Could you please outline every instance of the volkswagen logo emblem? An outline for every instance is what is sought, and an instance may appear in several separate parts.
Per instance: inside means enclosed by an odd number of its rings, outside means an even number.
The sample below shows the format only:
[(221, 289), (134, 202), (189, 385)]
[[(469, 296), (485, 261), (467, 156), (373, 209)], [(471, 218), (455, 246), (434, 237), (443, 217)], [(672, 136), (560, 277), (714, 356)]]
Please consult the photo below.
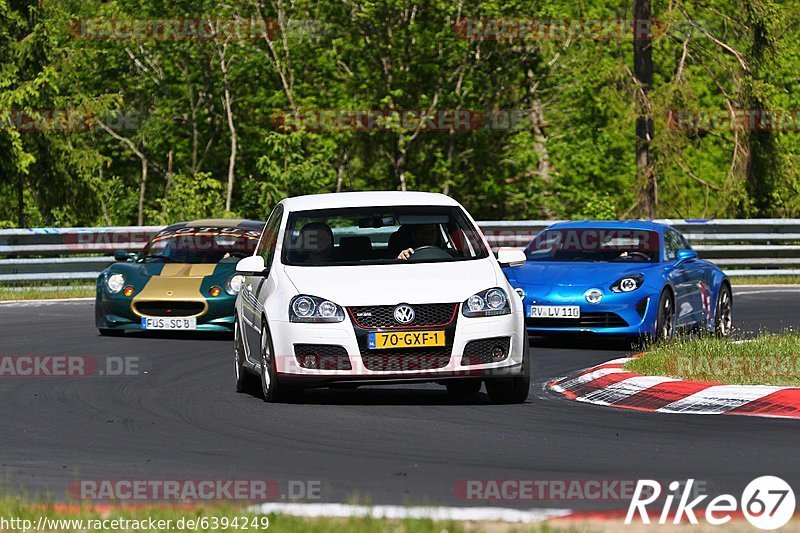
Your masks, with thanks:
[(395, 321), (401, 324), (407, 325), (413, 322), (415, 318), (415, 312), (412, 307), (406, 304), (403, 304), (396, 306), (393, 313)]

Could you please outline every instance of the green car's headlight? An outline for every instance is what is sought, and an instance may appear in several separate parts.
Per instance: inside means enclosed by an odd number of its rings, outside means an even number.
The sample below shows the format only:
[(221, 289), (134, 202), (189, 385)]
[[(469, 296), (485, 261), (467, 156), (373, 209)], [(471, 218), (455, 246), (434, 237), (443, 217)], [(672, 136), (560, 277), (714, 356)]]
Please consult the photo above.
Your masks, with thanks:
[(109, 276), (106, 280), (106, 286), (110, 293), (114, 294), (119, 293), (122, 289), (125, 283), (125, 279), (123, 275), (118, 273), (116, 273)]

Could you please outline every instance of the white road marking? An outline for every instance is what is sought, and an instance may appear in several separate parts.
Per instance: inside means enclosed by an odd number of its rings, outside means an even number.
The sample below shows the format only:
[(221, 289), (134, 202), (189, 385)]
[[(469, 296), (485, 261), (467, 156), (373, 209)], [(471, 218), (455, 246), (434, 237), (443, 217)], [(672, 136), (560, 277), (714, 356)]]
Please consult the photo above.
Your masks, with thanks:
[(88, 297), (84, 298), (72, 298), (50, 299), (34, 299), (10, 300), (0, 301), (0, 305), (11, 306), (15, 306), (32, 307), (44, 305), (50, 305), (62, 303), (92, 302), (96, 299), (93, 297)]
[(755, 400), (757, 400), (786, 387), (770, 386), (738, 385), (720, 385), (710, 387), (671, 403), (657, 410), (659, 412), (683, 413), (688, 412), (695, 414), (721, 414)]
[(761, 294), (767, 294), (796, 293), (800, 292), (800, 288), (787, 288), (783, 287), (778, 289), (772, 290), (765, 289), (748, 291), (734, 291), (734, 296), (756, 295)]
[(577, 398), (577, 400), (604, 405), (608, 405), (629, 397), (653, 386), (668, 382), (680, 381), (674, 378), (655, 376), (635, 376), (588, 394), (582, 397)]
[(575, 378), (556, 384), (553, 388), (560, 391), (569, 390), (580, 385), (584, 384), (609, 374), (628, 372), (621, 368), (615, 367), (613, 368), (604, 368), (584, 374)]
[(330, 503), (265, 503), (250, 507), (250, 511), (263, 514), (274, 513), (305, 517), (334, 517), (338, 518), (359, 517), (369, 517), (383, 519), (428, 519), (440, 521), (488, 521), (522, 523), (540, 522), (548, 519), (570, 515), (574, 511), (567, 509), (537, 509), (521, 510), (506, 508), (484, 507), (409, 507), (397, 505), (379, 505), (373, 506)]

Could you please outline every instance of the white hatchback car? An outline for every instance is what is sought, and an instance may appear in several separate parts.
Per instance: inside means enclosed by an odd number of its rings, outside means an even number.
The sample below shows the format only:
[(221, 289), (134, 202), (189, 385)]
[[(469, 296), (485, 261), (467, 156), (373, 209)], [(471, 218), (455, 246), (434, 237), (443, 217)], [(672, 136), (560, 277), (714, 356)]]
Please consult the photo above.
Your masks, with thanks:
[(279, 203), (271, 214), (254, 255), (240, 260), (236, 270), (246, 277), (235, 305), (235, 369), (237, 391), (248, 390), (258, 375), (265, 401), (279, 401), (307, 387), (356, 387), (362, 384), (433, 382), (444, 384), (453, 396), (477, 393), (483, 381), (493, 403), (521, 403), (528, 397), (530, 366), (522, 304), (500, 268), (524, 263), (524, 254), (517, 250), (500, 250), (497, 260), (469, 214), (452, 198), (439, 194), (415, 192), (353, 192), (288, 198)]

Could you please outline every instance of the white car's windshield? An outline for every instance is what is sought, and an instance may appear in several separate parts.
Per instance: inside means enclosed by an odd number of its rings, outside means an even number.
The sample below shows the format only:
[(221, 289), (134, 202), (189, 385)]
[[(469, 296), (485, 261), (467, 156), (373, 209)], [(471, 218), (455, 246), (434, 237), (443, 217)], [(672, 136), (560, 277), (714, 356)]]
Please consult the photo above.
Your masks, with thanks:
[(284, 264), (302, 266), (454, 261), (486, 258), (489, 253), (474, 227), (459, 208), (443, 206), (400, 206), (394, 207), (346, 208), (296, 212), (289, 215), (283, 247), (282, 260)]

